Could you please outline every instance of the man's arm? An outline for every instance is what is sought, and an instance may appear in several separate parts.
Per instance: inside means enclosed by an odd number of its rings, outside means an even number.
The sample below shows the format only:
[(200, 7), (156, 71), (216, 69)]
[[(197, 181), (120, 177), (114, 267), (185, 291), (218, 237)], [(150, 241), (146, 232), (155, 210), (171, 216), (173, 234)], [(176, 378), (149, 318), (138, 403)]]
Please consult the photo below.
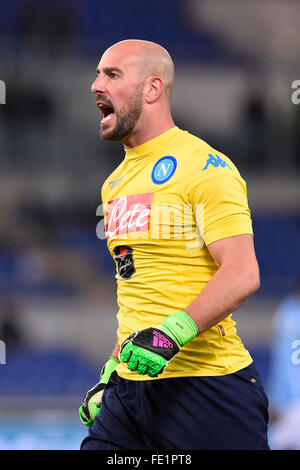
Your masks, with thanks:
[(258, 289), (260, 284), (259, 269), (254, 250), (253, 236), (245, 234), (219, 240), (212, 243), (207, 247), (212, 257), (219, 266), (218, 270), (196, 298), (185, 310), (191, 317), (197, 325), (200, 334), (214, 325), (236, 310)]
[(118, 354), (120, 349), (117, 341), (110, 357), (102, 369), (100, 374), (100, 378), (98, 383), (91, 389), (87, 392), (83, 399), (79, 408), (79, 415), (81, 420), (83, 424), (90, 427), (94, 422), (96, 416), (100, 411), (102, 399), (102, 395), (104, 391), (112, 373), (116, 367), (119, 363)]
[(167, 316), (161, 324), (132, 334), (122, 343), (120, 357), (121, 361), (126, 362), (129, 370), (137, 370), (137, 373), (142, 375), (147, 374), (151, 377), (155, 377), (162, 372), (170, 360), (179, 352), (181, 347), (185, 345), (199, 334), (213, 326), (241, 306), (249, 296), (259, 288), (259, 270), (255, 255), (252, 235), (237, 235), (213, 242), (207, 248), (219, 267), (215, 274), (192, 303), (185, 310)]
[(115, 346), (112, 352), (110, 357), (112, 357), (118, 360), (119, 360), (118, 356), (120, 349), (120, 347), (117, 341), (115, 345)]

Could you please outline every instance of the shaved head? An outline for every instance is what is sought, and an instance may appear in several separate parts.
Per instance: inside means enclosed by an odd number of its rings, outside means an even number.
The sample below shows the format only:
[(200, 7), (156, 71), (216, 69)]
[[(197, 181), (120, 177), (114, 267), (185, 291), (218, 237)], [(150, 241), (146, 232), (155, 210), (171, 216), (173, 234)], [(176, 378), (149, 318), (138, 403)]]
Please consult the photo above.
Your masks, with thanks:
[(118, 42), (107, 49), (103, 54), (97, 68), (97, 77), (92, 86), (92, 91), (96, 98), (96, 103), (101, 113), (100, 134), (103, 139), (122, 141), (126, 147), (137, 145), (141, 142), (148, 140), (174, 125), (171, 114), (171, 94), (174, 82), (174, 65), (170, 54), (160, 45), (152, 42), (143, 40), (130, 39)]
[(134, 64), (137, 70), (140, 80), (143, 81), (151, 76), (157, 76), (161, 78), (163, 82), (163, 92), (169, 100), (170, 98), (174, 83), (174, 65), (171, 57), (167, 50), (158, 44), (150, 41), (133, 39), (129, 39), (118, 42), (107, 49), (103, 55), (111, 53), (111, 52), (119, 54), (124, 57), (127, 64)]

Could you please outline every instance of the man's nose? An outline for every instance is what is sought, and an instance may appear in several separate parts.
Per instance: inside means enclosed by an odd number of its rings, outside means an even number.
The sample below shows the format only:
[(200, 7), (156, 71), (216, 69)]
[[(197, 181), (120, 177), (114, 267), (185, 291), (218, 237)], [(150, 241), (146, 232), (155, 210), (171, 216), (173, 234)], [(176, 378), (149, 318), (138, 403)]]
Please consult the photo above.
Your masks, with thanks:
[(103, 93), (105, 90), (103, 80), (102, 81), (100, 74), (93, 83), (91, 87), (91, 90), (93, 94), (98, 93)]

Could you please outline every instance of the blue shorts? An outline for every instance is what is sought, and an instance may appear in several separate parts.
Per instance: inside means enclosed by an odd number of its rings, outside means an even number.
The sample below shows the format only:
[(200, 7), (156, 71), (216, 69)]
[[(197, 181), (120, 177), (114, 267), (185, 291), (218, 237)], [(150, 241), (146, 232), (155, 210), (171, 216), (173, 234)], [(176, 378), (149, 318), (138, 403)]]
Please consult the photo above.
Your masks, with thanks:
[(170, 378), (151, 381), (132, 381), (121, 378), (114, 371), (103, 395), (101, 409), (88, 435), (81, 444), (81, 449), (88, 450), (229, 450), (268, 450), (267, 430), (268, 418), (268, 401), (254, 363), (233, 374), (223, 376)]

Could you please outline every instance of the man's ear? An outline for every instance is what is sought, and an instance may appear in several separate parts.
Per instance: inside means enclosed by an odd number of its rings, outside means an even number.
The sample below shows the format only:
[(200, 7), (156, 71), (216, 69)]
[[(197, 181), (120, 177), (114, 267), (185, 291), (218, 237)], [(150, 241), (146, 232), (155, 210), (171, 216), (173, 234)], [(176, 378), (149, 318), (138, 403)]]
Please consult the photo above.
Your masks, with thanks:
[(161, 78), (159, 77), (149, 77), (148, 81), (147, 79), (146, 90), (145, 99), (148, 104), (150, 104), (157, 100), (160, 96), (162, 92), (163, 88), (163, 82)]

